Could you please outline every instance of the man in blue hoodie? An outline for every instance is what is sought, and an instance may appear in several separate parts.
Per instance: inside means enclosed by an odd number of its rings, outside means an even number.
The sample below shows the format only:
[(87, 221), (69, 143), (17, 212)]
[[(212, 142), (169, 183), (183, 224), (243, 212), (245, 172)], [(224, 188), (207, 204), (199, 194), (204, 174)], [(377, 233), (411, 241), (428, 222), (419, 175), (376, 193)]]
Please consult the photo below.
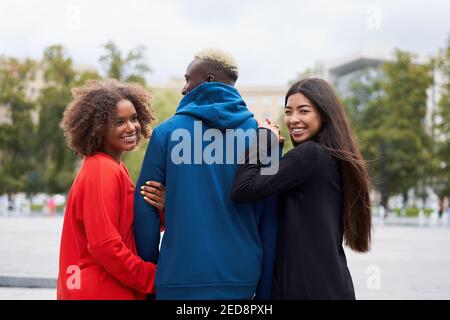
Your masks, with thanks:
[[(276, 211), (274, 198), (260, 202), (243, 204), (231, 202), (230, 195), (238, 164), (238, 160), (243, 149), (234, 145), (238, 133), (256, 132), (257, 123), (234, 85), (238, 77), (238, 68), (233, 58), (224, 52), (216, 50), (205, 50), (195, 56), (185, 72), (186, 84), (182, 91), (183, 97), (175, 114), (154, 129), (147, 149), (135, 194), (135, 219), (134, 224), (137, 252), (144, 260), (158, 263), (155, 285), (157, 299), (260, 299), (270, 299), (273, 264), (275, 253), (276, 229)], [(165, 231), (159, 256), (160, 217), (156, 208), (146, 203), (140, 193), (140, 188), (148, 181), (156, 181), (165, 185)], [(250, 133), (245, 141), (247, 147), (251, 141)]]

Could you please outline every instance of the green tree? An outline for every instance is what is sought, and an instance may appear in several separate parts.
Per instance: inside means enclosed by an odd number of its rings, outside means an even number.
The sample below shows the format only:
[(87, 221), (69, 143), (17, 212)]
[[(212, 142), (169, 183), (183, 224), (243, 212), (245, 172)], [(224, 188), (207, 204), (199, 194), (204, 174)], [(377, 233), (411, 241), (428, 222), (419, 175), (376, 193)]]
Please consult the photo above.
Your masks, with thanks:
[(35, 109), (35, 105), (29, 98), (27, 94), (30, 81), (34, 78), (35, 70), (35, 62), (28, 59), (22, 62), (16, 59), (0, 57), (0, 105), (9, 116), (8, 119), (1, 119), (0, 126), (0, 193), (6, 193), (8, 194), (25, 191), (28, 193), (33, 193), (34, 189), (39, 187), (39, 181), (32, 179), (35, 171), (35, 162), (33, 162), (33, 143), (35, 132), (35, 128), (32, 120), (32, 116), (31, 112)]
[(407, 191), (423, 184), (433, 170), (432, 153), (432, 143), (425, 121), (427, 109), (427, 89), (432, 85), (432, 66), (428, 63), (424, 64), (416, 63), (414, 55), (403, 51), (397, 50), (393, 61), (385, 62), (382, 68), (382, 74), (368, 76), (352, 85), (352, 95), (345, 100), (357, 136), (364, 156), (369, 164), (369, 170), (374, 183), (374, 187), (381, 193), (381, 204), (386, 207), (388, 199), (391, 195), (402, 194), (406, 202)]
[(68, 191), (73, 181), (77, 159), (73, 152), (67, 147), (63, 133), (59, 126), (65, 109), (72, 99), (71, 89), (82, 84), (89, 79), (98, 79), (100, 77), (96, 71), (88, 71), (78, 72), (74, 69), (72, 61), (65, 49), (60, 45), (53, 45), (45, 49), (41, 67), (43, 68), (45, 84), (40, 93), (38, 101), (40, 107), (39, 114), (39, 123), (37, 131), (36, 148), (36, 153), (40, 166), (41, 179), (45, 182), (45, 190), (50, 193), (63, 193)]
[(87, 70), (85, 71), (77, 72), (75, 79), (74, 86), (77, 87), (84, 85), (87, 81), (92, 80), (98, 80), (102, 79), (98, 72), (95, 70)]
[(384, 119), (382, 137), (387, 149), (384, 157), (387, 163), (387, 174), (389, 194), (402, 194), (405, 201), (408, 190), (429, 183), (428, 179), (433, 174), (432, 149), (432, 141), (430, 140), (429, 129), (425, 120), (427, 112), (427, 90), (433, 84), (432, 67), (431, 63), (414, 63), (415, 56), (409, 53), (397, 50), (395, 61), (385, 63), (383, 68), (387, 78), (382, 85), (384, 95), (381, 99), (382, 106), (389, 116)]
[(437, 115), (439, 121), (436, 126), (437, 156), (439, 163), (437, 178), (439, 187), (437, 191), (440, 196), (450, 195), (450, 40), (446, 49), (442, 51), (438, 60), (438, 66), (443, 78), (443, 82), (441, 88), (441, 97), (438, 104)]
[(145, 61), (145, 47), (140, 46), (130, 51), (124, 56), (120, 49), (116, 46), (114, 42), (111, 41), (104, 45), (104, 47), (106, 54), (100, 57), (100, 63), (102, 64), (108, 78), (112, 78), (128, 82), (137, 82), (142, 84), (146, 84), (145, 78), (146, 74), (150, 73), (151, 69)]
[(64, 110), (71, 100), (71, 94), (70, 89), (75, 80), (76, 73), (65, 49), (60, 45), (53, 45), (45, 49), (42, 64), (46, 84), (41, 91), (38, 99), (40, 107), (38, 131), (37, 132), (36, 154), (41, 165), (41, 171), (46, 187), (46, 191), (51, 193), (66, 192), (69, 188), (72, 181), (76, 158), (72, 152), (67, 148), (63, 134), (59, 126)]
[(363, 156), (368, 165), (369, 173), (372, 180), (372, 184), (374, 188), (387, 197), (386, 183), (381, 183), (380, 176), (386, 176), (385, 163), (386, 158), (379, 156), (385, 152), (384, 142), (382, 134), (383, 118), (385, 115), (380, 111), (382, 91), (381, 87), (384, 76), (381, 72), (374, 72), (374, 70), (363, 70), (351, 81), (350, 95), (343, 97), (342, 99), (344, 106), (351, 121), (352, 128), (355, 135)]

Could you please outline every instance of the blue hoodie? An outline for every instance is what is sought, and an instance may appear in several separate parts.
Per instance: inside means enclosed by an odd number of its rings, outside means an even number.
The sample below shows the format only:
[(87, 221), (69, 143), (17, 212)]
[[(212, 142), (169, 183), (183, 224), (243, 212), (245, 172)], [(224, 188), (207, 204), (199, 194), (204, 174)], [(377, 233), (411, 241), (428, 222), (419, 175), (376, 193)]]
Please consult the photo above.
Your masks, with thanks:
[[(227, 161), (224, 147), (222, 156), (217, 150), (213, 153), (223, 159), (222, 163), (207, 163), (201, 156), (212, 140), (227, 141), (226, 129), (256, 130), (257, 125), (252, 113), (247, 108), (236, 88), (222, 83), (212, 82), (201, 84), (184, 96), (175, 114), (154, 129), (145, 156), (135, 195), (135, 236), (138, 253), (144, 260), (158, 263), (155, 285), (156, 299), (251, 299), (255, 293), (258, 300), (271, 298), (271, 282), (275, 252), (276, 230), (276, 211), (274, 198), (256, 203), (239, 204), (231, 201), (230, 196), (233, 182), (238, 166), (239, 149), (234, 148), (234, 161)], [(160, 234), (158, 213), (155, 208), (147, 204), (140, 194), (140, 188), (148, 180), (160, 181), (166, 186), (165, 223), (166, 228), (161, 245), (161, 252), (158, 258)], [(205, 131), (211, 128), (215, 129), (215, 139), (201, 140)], [(173, 157), (184, 158), (183, 163)], [(181, 144), (188, 147), (180, 151)]]

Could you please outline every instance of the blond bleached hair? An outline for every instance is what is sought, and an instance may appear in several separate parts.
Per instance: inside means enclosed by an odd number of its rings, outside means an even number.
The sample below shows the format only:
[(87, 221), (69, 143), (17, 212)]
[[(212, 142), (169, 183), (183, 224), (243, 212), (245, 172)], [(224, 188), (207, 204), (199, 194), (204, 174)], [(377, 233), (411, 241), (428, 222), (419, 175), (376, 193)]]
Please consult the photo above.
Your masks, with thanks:
[(238, 78), (239, 74), (239, 70), (238, 65), (236, 61), (233, 56), (226, 52), (222, 50), (213, 48), (209, 48), (201, 51), (196, 54), (194, 58), (203, 62), (214, 69), (224, 72), (228, 76), (235, 82)]

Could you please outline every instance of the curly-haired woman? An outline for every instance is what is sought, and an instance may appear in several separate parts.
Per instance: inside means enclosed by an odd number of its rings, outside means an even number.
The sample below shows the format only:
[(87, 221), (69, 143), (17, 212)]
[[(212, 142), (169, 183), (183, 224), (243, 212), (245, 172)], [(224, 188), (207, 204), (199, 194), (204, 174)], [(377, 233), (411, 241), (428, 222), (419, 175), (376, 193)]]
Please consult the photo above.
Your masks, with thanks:
[(59, 271), (57, 294), (57, 299), (142, 299), (153, 291), (156, 267), (153, 263), (145, 262), (136, 255), (133, 228), (133, 211), (134, 185), (127, 169), (121, 159), (124, 152), (132, 150), (138, 145), (141, 135), (147, 138), (150, 134), (150, 125), (154, 119), (149, 110), (150, 97), (144, 89), (136, 85), (126, 84), (114, 80), (90, 81), (83, 87), (73, 90), (74, 100), (66, 109), (61, 125), (69, 146), (79, 155), (85, 157), (69, 193), (61, 239)]

